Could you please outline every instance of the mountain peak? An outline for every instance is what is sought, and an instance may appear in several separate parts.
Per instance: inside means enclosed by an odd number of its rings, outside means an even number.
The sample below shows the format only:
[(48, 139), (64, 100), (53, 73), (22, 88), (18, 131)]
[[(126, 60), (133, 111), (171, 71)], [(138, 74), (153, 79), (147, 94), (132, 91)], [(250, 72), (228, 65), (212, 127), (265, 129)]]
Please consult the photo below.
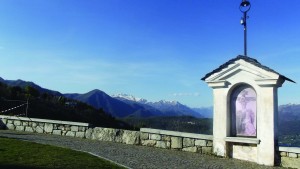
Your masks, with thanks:
[(146, 99), (140, 98), (127, 94), (120, 93), (122, 94), (115, 94), (111, 95), (111, 97), (116, 98), (128, 100), (136, 102), (146, 103), (147, 101)]

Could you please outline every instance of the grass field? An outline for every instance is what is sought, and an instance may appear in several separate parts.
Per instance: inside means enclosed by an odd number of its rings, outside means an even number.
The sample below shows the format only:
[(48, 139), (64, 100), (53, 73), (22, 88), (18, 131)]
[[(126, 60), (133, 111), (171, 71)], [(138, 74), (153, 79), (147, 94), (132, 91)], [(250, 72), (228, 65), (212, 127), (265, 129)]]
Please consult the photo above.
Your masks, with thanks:
[(22, 141), (13, 139), (3, 138), (0, 137), (0, 169), (6, 169), (10, 168), (17, 169), (27, 169), (31, 168), (36, 169), (78, 169), (76, 168), (85, 169), (119, 169), (124, 168), (110, 162), (83, 152), (80, 152), (64, 148), (56, 147), (48, 145), (44, 145), (35, 143)]

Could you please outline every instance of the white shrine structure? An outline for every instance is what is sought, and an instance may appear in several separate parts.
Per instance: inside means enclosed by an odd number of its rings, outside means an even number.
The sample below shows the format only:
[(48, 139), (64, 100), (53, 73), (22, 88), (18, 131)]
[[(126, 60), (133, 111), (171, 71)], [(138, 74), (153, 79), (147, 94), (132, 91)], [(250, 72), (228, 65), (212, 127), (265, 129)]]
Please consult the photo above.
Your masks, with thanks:
[(237, 56), (237, 57), (225, 63), (202, 78), (213, 90), (214, 104), (213, 127), (213, 153), (219, 156), (228, 157), (255, 162), (259, 164), (274, 166), (276, 158), (276, 150), (278, 142), (277, 131), (278, 133), (278, 101), (277, 90), (286, 80), (294, 83), (294, 81), (261, 64), (255, 59), (245, 56)]

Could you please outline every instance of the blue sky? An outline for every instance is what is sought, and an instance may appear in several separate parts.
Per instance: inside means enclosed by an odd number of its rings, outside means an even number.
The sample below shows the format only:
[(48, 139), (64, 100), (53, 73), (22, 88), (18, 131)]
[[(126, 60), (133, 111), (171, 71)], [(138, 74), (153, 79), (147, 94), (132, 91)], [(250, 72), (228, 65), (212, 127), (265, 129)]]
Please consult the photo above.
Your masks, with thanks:
[[(226, 1), (220, 0), (51, 0), (47, 1), (37, 0), (0, 0), (0, 77), (12, 80), (21, 79), (34, 82), (43, 87), (59, 91), (63, 93), (84, 93), (94, 89), (100, 89), (109, 94), (125, 93), (155, 101), (163, 99), (168, 100), (176, 100), (191, 107), (211, 106), (213, 101), (212, 91), (201, 79), (204, 75), (225, 62), (243, 53), (243, 28), (240, 24), (241, 13), (238, 7), (241, 1), (237, 0)], [(300, 83), (300, 19), (299, 0), (280, 1), (268, 0), (250, 0), (252, 7), (249, 13), (248, 28), (248, 55), (255, 58), (263, 64)], [(279, 91), (279, 104), (291, 103), (300, 103), (300, 85), (287, 82)]]

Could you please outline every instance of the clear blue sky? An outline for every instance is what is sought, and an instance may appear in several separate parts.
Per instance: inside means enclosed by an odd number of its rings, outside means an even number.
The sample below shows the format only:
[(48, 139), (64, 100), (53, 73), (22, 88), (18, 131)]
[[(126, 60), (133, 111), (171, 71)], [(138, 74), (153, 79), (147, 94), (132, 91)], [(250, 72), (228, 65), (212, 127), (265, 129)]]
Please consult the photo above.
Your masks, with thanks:
[[(194, 107), (211, 106), (213, 101), (212, 91), (201, 79), (204, 75), (225, 62), (243, 53), (243, 29), (239, 22), (242, 15), (238, 8), (240, 0), (100, 0), (0, 0), (0, 77), (11, 80), (21, 79), (34, 82), (43, 87), (59, 91), (63, 93), (84, 93), (94, 89), (100, 89), (109, 94), (125, 93), (155, 101), (162, 99), (179, 101), (184, 104)], [(249, 13), (248, 25), (249, 29), (249, 50), (248, 55), (255, 58), (263, 64), (300, 83), (300, 0), (281, 1), (273, 0), (250, 0), (252, 7)], [(300, 85), (287, 83), (279, 91), (279, 103), (300, 103)]]

